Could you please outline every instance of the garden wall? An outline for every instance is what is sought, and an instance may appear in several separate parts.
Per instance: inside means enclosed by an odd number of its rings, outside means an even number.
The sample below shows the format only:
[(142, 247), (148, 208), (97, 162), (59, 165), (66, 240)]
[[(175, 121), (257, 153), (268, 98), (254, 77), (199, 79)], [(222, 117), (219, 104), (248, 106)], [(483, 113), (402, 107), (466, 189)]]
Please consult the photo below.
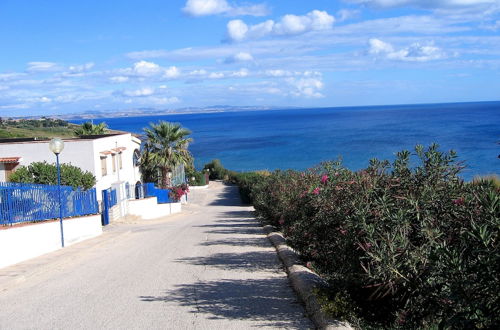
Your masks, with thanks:
[[(60, 224), (58, 220), (49, 222), (39, 223), (20, 227), (16, 227), (0, 230), (0, 268), (15, 264), (50, 252), (55, 251), (61, 248)], [(67, 219), (63, 220), (65, 247), (87, 239), (98, 236), (102, 234), (101, 215), (96, 215)]]
[(145, 220), (153, 219), (163, 217), (172, 214), (181, 212), (181, 202), (173, 203), (157, 204), (157, 197), (152, 197), (148, 198), (134, 200), (129, 200), (128, 205), (129, 215), (134, 215), (140, 217)]

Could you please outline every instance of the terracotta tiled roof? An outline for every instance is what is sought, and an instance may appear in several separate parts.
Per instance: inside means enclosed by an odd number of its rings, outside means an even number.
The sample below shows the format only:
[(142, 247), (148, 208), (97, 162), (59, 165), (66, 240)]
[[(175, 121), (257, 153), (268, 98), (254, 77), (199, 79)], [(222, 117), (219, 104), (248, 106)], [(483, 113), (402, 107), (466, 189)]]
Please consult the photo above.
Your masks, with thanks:
[(0, 163), (18, 163), (22, 158), (23, 157), (0, 157)]
[(126, 150), (126, 147), (119, 147), (112, 149), (114, 152), (120, 152)]

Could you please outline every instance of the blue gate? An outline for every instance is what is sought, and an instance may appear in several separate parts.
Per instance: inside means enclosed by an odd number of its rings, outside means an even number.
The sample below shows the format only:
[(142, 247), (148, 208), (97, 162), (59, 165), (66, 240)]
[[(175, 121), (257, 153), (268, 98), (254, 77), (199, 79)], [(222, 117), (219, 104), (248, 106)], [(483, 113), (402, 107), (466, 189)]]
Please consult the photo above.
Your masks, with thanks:
[(102, 191), (102, 216), (101, 214), (102, 221), (102, 225), (105, 226), (109, 224), (109, 212), (110, 208), (117, 204), (117, 194), (115, 189), (114, 189), (109, 188)]

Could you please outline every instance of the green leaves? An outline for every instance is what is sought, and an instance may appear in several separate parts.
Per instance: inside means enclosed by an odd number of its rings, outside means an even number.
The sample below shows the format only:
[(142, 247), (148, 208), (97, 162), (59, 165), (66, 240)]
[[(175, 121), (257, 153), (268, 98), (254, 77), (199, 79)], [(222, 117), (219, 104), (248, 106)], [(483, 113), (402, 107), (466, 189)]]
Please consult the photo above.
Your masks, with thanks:
[[(26, 183), (46, 184), (53, 185), (57, 184), (57, 170), (55, 164), (50, 164), (44, 161), (45, 162), (34, 162), (27, 166), (22, 166), (10, 175), (9, 180), (13, 182)], [(70, 164), (61, 164), (61, 184), (71, 186), (75, 188), (80, 187), (86, 190), (92, 188), (96, 183), (96, 179), (94, 175), (88, 171), (84, 171), (77, 167)]]
[(168, 174), (178, 165), (190, 165), (193, 159), (191, 154), (188, 149), (189, 145), (193, 140), (188, 137), (192, 132), (187, 129), (182, 127), (180, 124), (161, 121), (158, 124), (150, 123), (150, 127), (144, 129), (146, 139), (141, 158), (140, 166), (144, 182), (161, 182), (161, 186), (166, 187), (170, 185)]
[(107, 127), (106, 123), (103, 122), (98, 124), (94, 124), (90, 121), (84, 123), (79, 127), (75, 130), (75, 135), (79, 136), (92, 135), (98, 135), (105, 134), (107, 131)]
[(500, 263), (499, 242), (500, 220), (500, 190), (490, 181), (480, 180), (470, 183), (463, 182), (457, 175), (462, 169), (455, 152), (441, 152), (436, 144), (427, 147), (417, 146), (414, 152), (400, 151), (393, 162), (372, 159), (367, 170), (352, 172), (337, 163), (327, 163), (305, 172), (287, 171), (276, 171), (253, 186), (254, 206), (258, 215), (284, 232), (290, 245), (328, 281), (333, 291), (332, 302), (337, 301), (339, 291), (345, 293), (359, 309), (359, 313), (367, 322), (389, 328), (493, 328), (500, 323), (500, 299), (498, 293)]

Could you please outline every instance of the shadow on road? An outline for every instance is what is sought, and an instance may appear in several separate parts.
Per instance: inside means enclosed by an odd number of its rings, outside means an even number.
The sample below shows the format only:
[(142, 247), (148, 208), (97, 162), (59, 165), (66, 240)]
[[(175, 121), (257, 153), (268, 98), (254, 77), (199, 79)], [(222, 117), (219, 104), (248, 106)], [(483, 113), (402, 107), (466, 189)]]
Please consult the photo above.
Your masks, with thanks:
[(291, 328), (304, 329), (304, 319), (283, 307), (289, 304), (296, 304), (293, 298), (284, 298), (283, 290), (290, 290), (287, 284), (287, 278), (281, 279), (262, 279), (228, 280), (201, 282), (192, 284), (180, 285), (175, 289), (165, 292), (165, 296), (141, 296), (140, 299), (145, 302), (173, 302), (192, 308), (191, 313), (202, 313), (209, 314), (209, 319), (247, 319), (259, 321), (266, 321), (264, 325), (280, 328)]
[(176, 259), (175, 262), (186, 263), (199, 266), (205, 266), (228, 270), (239, 270), (247, 272), (272, 271), (281, 271), (281, 264), (278, 263), (276, 254), (272, 251), (253, 251), (251, 252), (227, 253), (217, 253), (209, 256), (193, 257)]
[(222, 190), (210, 204), (207, 205), (214, 206), (237, 206), (241, 205), (241, 200), (239, 196), (238, 187), (234, 185), (226, 184), (224, 184), (224, 186)]

